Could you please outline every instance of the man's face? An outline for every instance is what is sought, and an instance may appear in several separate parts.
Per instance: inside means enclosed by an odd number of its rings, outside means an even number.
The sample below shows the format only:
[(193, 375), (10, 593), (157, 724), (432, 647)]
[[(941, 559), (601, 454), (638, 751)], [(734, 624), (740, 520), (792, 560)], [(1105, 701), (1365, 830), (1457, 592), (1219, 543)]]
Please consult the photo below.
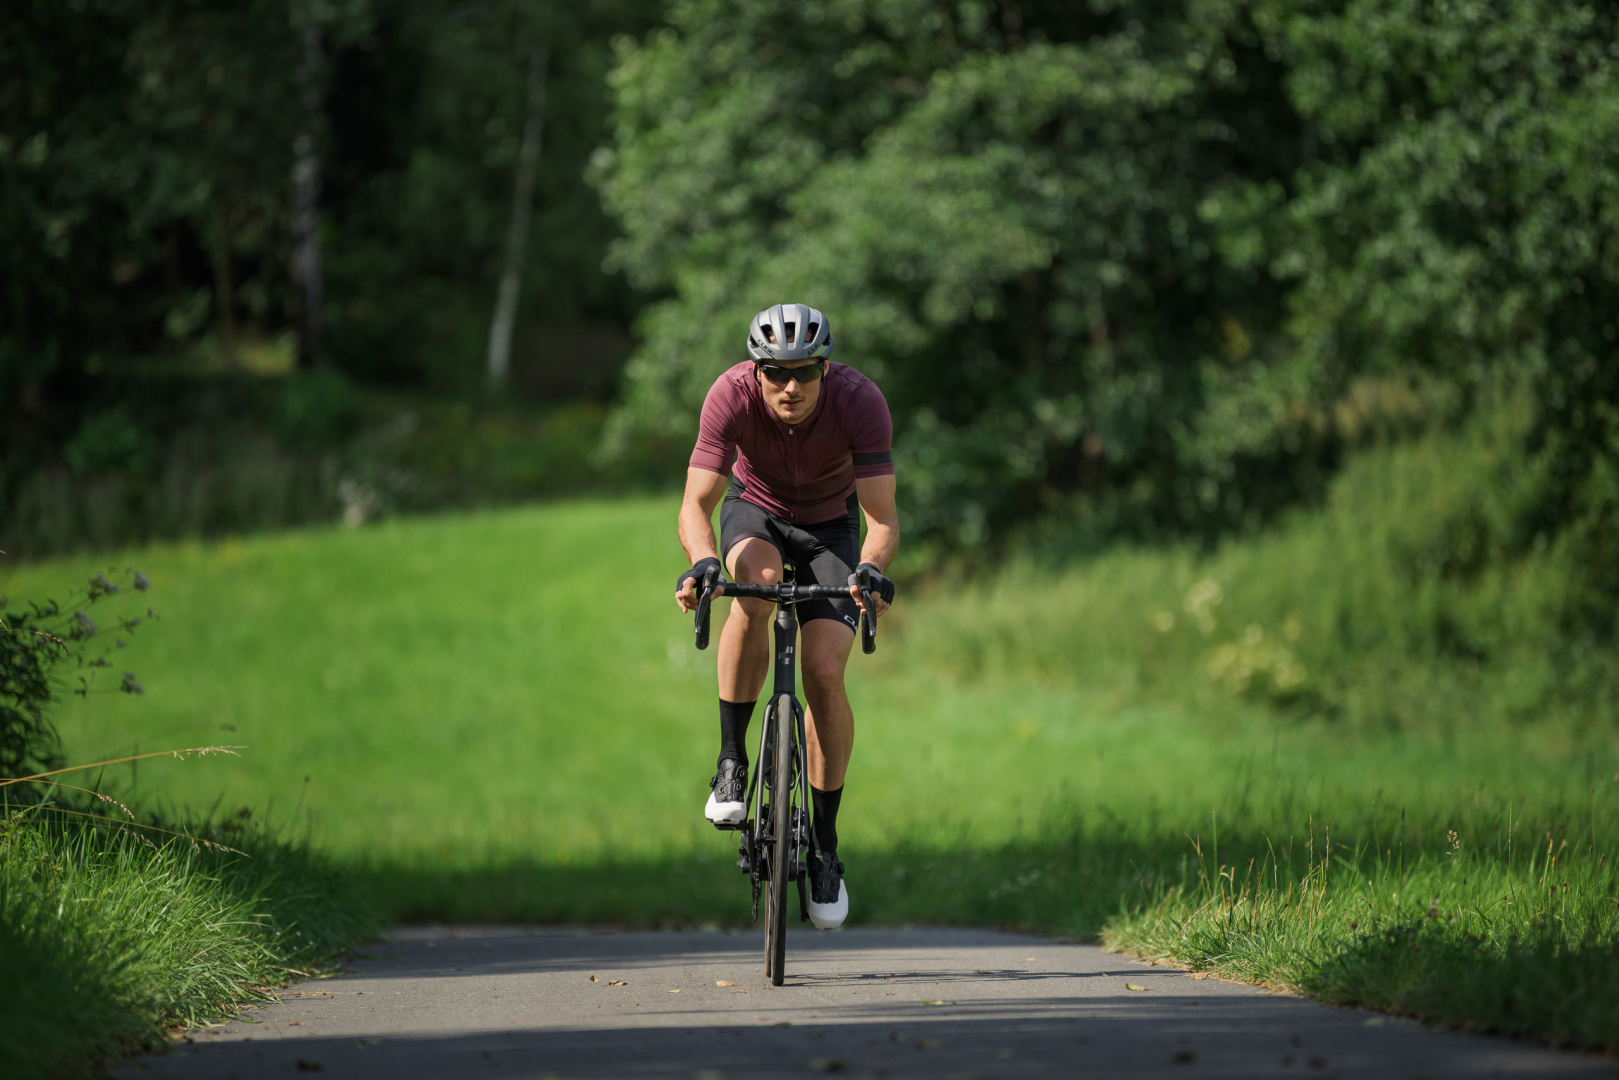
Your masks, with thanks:
[(784, 383), (778, 383), (767, 371), (773, 368), (778, 376), (783, 368), (788, 370), (820, 365), (824, 373), (824, 360), (805, 360), (801, 361), (788, 361), (766, 365), (756, 365), (756, 372), (765, 403), (778, 418), (790, 425), (795, 425), (809, 416), (814, 409), (823, 381), (822, 377), (803, 383), (791, 377)]

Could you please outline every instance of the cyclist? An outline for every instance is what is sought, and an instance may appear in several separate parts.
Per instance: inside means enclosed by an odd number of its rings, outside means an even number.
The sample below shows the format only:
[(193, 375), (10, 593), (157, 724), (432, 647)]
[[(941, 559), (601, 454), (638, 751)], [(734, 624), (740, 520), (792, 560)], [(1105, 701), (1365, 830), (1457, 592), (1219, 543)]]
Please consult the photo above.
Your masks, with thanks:
[[(794, 563), (799, 584), (849, 585), (849, 599), (805, 601), (796, 610), (803, 630), (800, 657), (806, 706), (805, 728), (813, 819), (809, 873), (809, 915), (817, 928), (835, 928), (845, 921), (849, 901), (837, 850), (836, 820), (853, 740), (853, 714), (842, 680), (858, 624), (859, 603), (854, 571), (869, 566), (877, 616), (893, 602), (894, 585), (884, 574), (899, 542), (889, 409), (878, 387), (855, 369), (828, 361), (833, 342), (829, 322), (821, 312), (800, 304), (778, 304), (755, 315), (748, 332), (748, 358), (720, 374), (706, 396), (679, 517), (679, 537), (692, 566), (677, 579), (676, 601), (684, 612), (697, 607), (697, 582), (723, 559), (733, 581), (773, 585), (782, 578), (784, 560)], [(717, 647), (721, 746), (704, 817), (718, 825), (743, 821), (747, 786), (746, 730), (771, 663), (772, 604), (745, 598), (733, 603)], [(720, 541), (717, 546), (710, 521), (722, 494)], [(857, 506), (866, 513), (867, 537), (860, 546)]]

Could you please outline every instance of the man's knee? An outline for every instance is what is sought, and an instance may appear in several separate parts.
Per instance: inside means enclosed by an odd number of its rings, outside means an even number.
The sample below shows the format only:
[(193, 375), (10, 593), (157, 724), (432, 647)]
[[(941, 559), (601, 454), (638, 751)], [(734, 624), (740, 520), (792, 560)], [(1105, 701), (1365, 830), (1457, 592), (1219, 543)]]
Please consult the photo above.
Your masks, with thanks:
[(750, 600), (733, 601), (732, 609), (727, 618), (727, 626), (734, 625), (748, 642), (768, 641), (771, 622), (769, 605), (765, 602)]
[(816, 692), (842, 692), (847, 658), (834, 649), (816, 649), (812, 647), (804, 650), (802, 669), (806, 689)]

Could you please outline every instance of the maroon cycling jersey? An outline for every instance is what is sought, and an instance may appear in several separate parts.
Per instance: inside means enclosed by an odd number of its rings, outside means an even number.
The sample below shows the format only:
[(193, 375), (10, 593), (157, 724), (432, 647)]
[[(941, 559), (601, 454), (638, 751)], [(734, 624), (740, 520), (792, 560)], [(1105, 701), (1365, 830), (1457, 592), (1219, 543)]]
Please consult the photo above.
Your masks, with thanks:
[(698, 436), (689, 466), (733, 477), (744, 489), (746, 499), (787, 521), (804, 524), (827, 521), (847, 513), (848, 499), (855, 489), (855, 479), (894, 474), (891, 449), (892, 423), (886, 401), (875, 384), (849, 366), (828, 362), (814, 410), (796, 426), (781, 421), (765, 404), (751, 361), (743, 361), (721, 374), (709, 391), (702, 409)]

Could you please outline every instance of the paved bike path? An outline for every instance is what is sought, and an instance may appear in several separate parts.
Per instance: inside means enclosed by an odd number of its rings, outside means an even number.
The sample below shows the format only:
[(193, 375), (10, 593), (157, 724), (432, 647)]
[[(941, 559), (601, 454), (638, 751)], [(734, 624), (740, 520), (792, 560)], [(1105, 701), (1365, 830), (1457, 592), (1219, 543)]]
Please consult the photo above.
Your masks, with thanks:
[(676, 1077), (694, 1080), (831, 1073), (878, 1077), (1164, 1076), (1433, 1078), (1487, 1076), (1616, 1076), (1613, 1060), (1422, 1028), (1413, 1022), (1339, 1009), (1141, 963), (1091, 947), (993, 931), (869, 929), (789, 932), (787, 985), (772, 989), (763, 975), (761, 933), (657, 933), (470, 927), (399, 932), (337, 977), (293, 986), (280, 1003), (244, 1012), (237, 1022), (192, 1032), (169, 1053), (127, 1061), (113, 1071), (114, 1077), (261, 1078), (314, 1074), (360, 1078), (543, 1077)]

